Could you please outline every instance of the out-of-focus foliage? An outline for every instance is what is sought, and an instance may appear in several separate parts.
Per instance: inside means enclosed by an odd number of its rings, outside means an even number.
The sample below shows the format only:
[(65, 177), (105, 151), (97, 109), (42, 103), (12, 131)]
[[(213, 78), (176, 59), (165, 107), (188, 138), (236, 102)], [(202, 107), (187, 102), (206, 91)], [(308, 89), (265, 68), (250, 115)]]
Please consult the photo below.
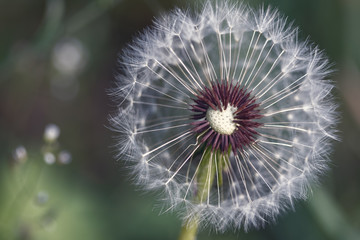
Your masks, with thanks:
[[(136, 191), (127, 179), (125, 166), (112, 160), (112, 133), (106, 128), (108, 115), (117, 107), (106, 95), (106, 89), (110, 88), (117, 70), (117, 54), (140, 30), (149, 25), (154, 17), (176, 6), (182, 7), (187, 5), (185, 1), (163, 0), (70, 0), (13, 0), (0, 2), (0, 239), (176, 239), (181, 224), (173, 214), (158, 215), (159, 210), (154, 208), (155, 201), (153, 195)], [(341, 122), (339, 126), (341, 142), (335, 143), (331, 170), (307, 202), (296, 203), (296, 211), (282, 215), (276, 224), (269, 225), (263, 230), (219, 235), (202, 231), (198, 239), (360, 239), (360, 217), (360, 104), (360, 29), (360, 0), (273, 0), (264, 2), (276, 7), (300, 27), (303, 38), (308, 36), (323, 48), (335, 64), (337, 71), (332, 77), (338, 87), (334, 94), (338, 97)], [(44, 139), (44, 129), (50, 123), (54, 123), (62, 130), (55, 142)], [(260, 0), (246, 2), (253, 6), (261, 4)]]

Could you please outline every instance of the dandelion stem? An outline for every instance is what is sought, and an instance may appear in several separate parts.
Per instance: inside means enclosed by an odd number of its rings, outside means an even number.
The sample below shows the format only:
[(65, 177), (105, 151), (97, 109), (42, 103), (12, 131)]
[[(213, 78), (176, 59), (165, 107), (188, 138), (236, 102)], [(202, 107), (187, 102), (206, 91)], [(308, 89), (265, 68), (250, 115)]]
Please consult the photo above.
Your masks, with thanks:
[(198, 227), (198, 223), (197, 219), (191, 219), (190, 221), (186, 221), (182, 227), (181, 230), (179, 237), (179, 240), (195, 240), (196, 238), (197, 231)]
[[(209, 204), (210, 190), (211, 187), (216, 174), (219, 175), (221, 164), (218, 164), (216, 159), (221, 159), (218, 157), (222, 154), (218, 151), (214, 152), (211, 147), (207, 147), (204, 152), (201, 163), (200, 161), (199, 171), (197, 175), (197, 191), (194, 197), (194, 201), (197, 203), (205, 203)], [(179, 240), (195, 240), (198, 228), (199, 221), (198, 217), (194, 217), (185, 221), (182, 228), (180, 233)], [(219, 178), (219, 176), (216, 177)]]

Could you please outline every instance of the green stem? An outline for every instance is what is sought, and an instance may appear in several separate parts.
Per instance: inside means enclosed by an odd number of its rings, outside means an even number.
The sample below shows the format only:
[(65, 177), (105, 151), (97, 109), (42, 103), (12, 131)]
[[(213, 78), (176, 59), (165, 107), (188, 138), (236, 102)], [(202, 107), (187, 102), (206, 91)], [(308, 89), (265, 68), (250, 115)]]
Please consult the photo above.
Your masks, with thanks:
[(181, 231), (178, 240), (195, 240), (196, 238), (197, 231), (198, 227), (198, 223), (197, 219), (192, 219), (192, 220), (185, 222), (181, 229)]
[[(202, 203), (207, 200), (216, 172), (221, 172), (221, 168), (217, 171), (215, 170), (221, 166), (219, 162), (221, 158), (221, 153), (212, 151), (210, 147), (207, 147), (204, 151), (199, 167), (197, 175), (197, 192), (194, 198), (195, 203)], [(181, 229), (180, 235), (178, 240), (195, 240), (198, 228), (198, 218), (197, 217), (189, 219), (184, 223)]]

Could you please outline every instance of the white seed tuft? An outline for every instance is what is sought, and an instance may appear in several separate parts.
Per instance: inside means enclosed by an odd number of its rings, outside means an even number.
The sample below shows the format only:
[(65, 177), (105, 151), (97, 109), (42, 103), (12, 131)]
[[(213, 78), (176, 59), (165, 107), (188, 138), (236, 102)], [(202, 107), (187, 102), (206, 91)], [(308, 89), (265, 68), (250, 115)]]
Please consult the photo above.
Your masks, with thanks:
[[(331, 97), (332, 83), (326, 79), (330, 71), (328, 61), (320, 50), (312, 44), (299, 40), (297, 31), (277, 11), (270, 8), (255, 10), (240, 4), (233, 4), (228, 1), (206, 2), (199, 13), (177, 10), (155, 20), (154, 27), (145, 30), (121, 55), (122, 73), (116, 79), (116, 86), (110, 94), (119, 101), (118, 113), (110, 118), (113, 129), (117, 134), (117, 158), (126, 161), (137, 184), (148, 190), (161, 190), (165, 197), (164, 211), (177, 210), (184, 220), (196, 219), (204, 226), (210, 226), (219, 231), (234, 228), (260, 227), (287, 208), (293, 206), (294, 199), (304, 198), (311, 182), (327, 168), (328, 157), (331, 150), (331, 139), (336, 139), (336, 106)], [(237, 86), (244, 89), (255, 99), (262, 116), (259, 120), (260, 125), (252, 143), (225, 156), (212, 155), (215, 164), (207, 164), (208, 172), (215, 172), (214, 182), (208, 189), (209, 193), (201, 203), (193, 200), (199, 188), (197, 177), (204, 153), (204, 143), (200, 141), (203, 135), (194, 132), (194, 112), (190, 110), (198, 93), (220, 82), (227, 82), (230, 88)], [(234, 109), (230, 107), (221, 111), (205, 107), (206, 114), (195, 121), (203, 121), (204, 128), (211, 128), (218, 134), (214, 141), (225, 139), (223, 135), (232, 135), (235, 131), (244, 130), (235, 138), (228, 138), (232, 141), (248, 137), (248, 133), (233, 118)], [(220, 160), (222, 164), (222, 171), (218, 170)]]

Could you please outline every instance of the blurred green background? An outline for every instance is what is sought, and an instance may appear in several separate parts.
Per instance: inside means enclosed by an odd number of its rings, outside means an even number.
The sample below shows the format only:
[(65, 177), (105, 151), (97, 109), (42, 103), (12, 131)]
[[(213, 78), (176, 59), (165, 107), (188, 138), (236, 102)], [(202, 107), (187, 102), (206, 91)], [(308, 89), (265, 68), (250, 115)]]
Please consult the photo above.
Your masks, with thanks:
[[(108, 114), (115, 110), (115, 104), (106, 96), (106, 90), (112, 86), (116, 70), (117, 54), (142, 29), (150, 24), (155, 17), (175, 6), (183, 7), (189, 5), (185, 1), (165, 0), (65, 0), (0, 0), (0, 239), (50, 239), (117, 239), (132, 240), (143, 239), (168, 240), (177, 238), (181, 223), (174, 214), (159, 215), (155, 195), (144, 193), (133, 186), (127, 176), (126, 167), (113, 161), (112, 134), (106, 127)], [(337, 70), (332, 77), (338, 87), (334, 92), (340, 106), (341, 122), (338, 127), (342, 141), (335, 143), (332, 155), (331, 170), (323, 178), (319, 187), (314, 187), (309, 201), (297, 202), (295, 211), (286, 212), (263, 230), (251, 230), (248, 234), (241, 231), (218, 234), (203, 230), (197, 239), (360, 239), (360, 27), (360, 0), (275, 0), (264, 2), (278, 8), (301, 29), (300, 35), (304, 39), (309, 35), (328, 55)], [(59, 126), (60, 136), (51, 135), (44, 139), (44, 129), (51, 123)], [(259, 6), (263, 1), (249, 0), (251, 6)]]

